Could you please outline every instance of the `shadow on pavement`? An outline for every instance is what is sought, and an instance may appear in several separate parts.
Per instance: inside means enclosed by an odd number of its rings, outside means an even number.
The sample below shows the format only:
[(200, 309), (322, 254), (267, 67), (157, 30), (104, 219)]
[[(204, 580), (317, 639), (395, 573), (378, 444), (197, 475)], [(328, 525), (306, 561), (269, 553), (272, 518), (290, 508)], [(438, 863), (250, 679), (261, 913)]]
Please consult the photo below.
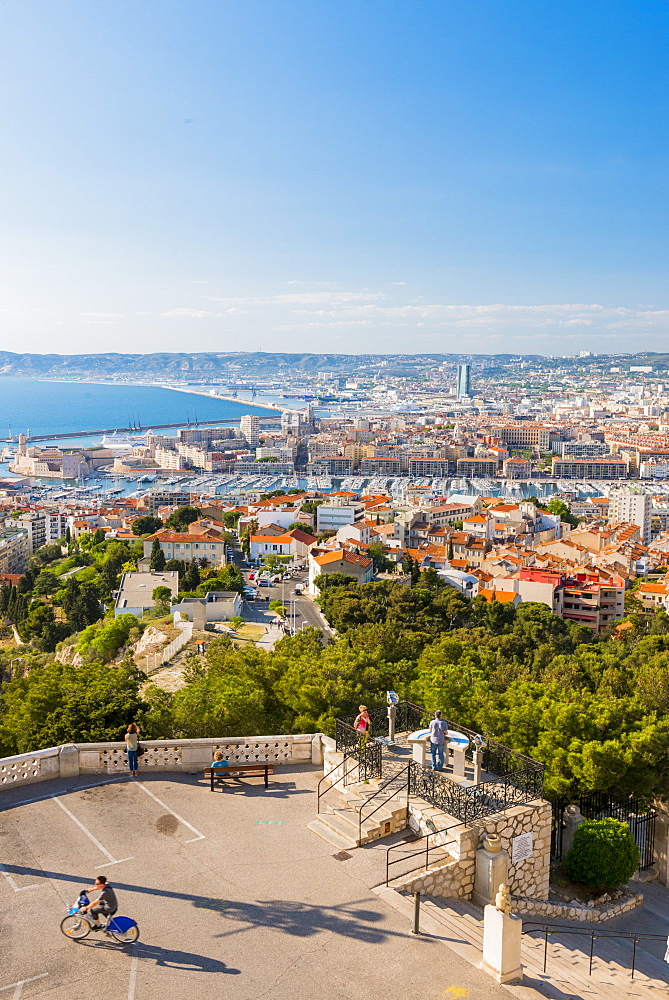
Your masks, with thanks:
[[(260, 926), (267, 927), (295, 936), (310, 937), (323, 931), (373, 944), (382, 942), (393, 937), (405, 937), (405, 934), (374, 926), (385, 919), (382, 913), (364, 908), (364, 901), (349, 903), (332, 907), (282, 900), (269, 900), (250, 902), (228, 901), (220, 912), (224, 918), (246, 926), (233, 928), (220, 936), (224, 937)], [(205, 900), (201, 903), (195, 902), (195, 906), (208, 906)]]
[[(330, 907), (283, 900), (240, 902), (127, 883), (115, 879), (113, 885), (117, 892), (128, 891), (161, 898), (180, 899), (198, 908), (217, 912), (226, 920), (246, 925), (232, 928), (220, 936), (239, 933), (257, 926), (269, 927), (296, 936), (309, 937), (321, 932), (327, 932), (371, 943), (378, 943), (394, 937), (404, 938), (408, 934), (370, 925), (377, 924), (385, 919), (382, 913), (366, 908), (364, 899)], [(75, 884), (79, 887), (90, 886), (90, 875), (77, 876), (30, 867), (6, 864), (3, 869), (11, 875), (30, 875)], [(140, 943), (137, 947), (151, 947)]]
[[(233, 974), (241, 974), (241, 970), (227, 966), (225, 963), (210, 957), (140, 942), (130, 947), (122, 946), (123, 950), (129, 955), (134, 948), (134, 954), (140, 959), (154, 962), (156, 966), (177, 969), (183, 971), (198, 971)], [(119, 952), (119, 946), (106, 941), (87, 939), (76, 943), (83, 947), (91, 947), (97, 950), (102, 949)]]

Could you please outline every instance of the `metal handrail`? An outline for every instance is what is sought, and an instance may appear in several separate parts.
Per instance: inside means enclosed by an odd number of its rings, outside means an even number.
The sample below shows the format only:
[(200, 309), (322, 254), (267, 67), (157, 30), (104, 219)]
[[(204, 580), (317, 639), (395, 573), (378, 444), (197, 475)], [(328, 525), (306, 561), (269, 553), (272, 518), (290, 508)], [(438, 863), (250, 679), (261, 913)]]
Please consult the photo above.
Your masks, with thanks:
[[(390, 784), (395, 781), (405, 772), (407, 776), (406, 788), (407, 802), (407, 810), (408, 808), (409, 790), (408, 773), (409, 775), (410, 764), (408, 764), (394, 775), (389, 778), (384, 784), (379, 787), (369, 799), (365, 800), (358, 809), (359, 823), (359, 842), (362, 838), (363, 809), (368, 805)], [(384, 802), (380, 802), (372, 812), (365, 817), (365, 820), (369, 820), (388, 800), (387, 798)], [(392, 793), (389, 798), (394, 797)]]
[[(403, 874), (408, 876), (421, 869), (429, 867), (429, 852), (436, 847), (443, 847), (443, 844), (429, 846), (429, 840), (433, 837), (446, 832), (457, 827), (462, 827), (463, 823), (459, 822), (447, 827), (436, 830), (417, 838), (416, 843), (420, 840), (426, 840), (425, 851), (425, 864), (418, 865)], [(403, 845), (399, 844), (389, 845), (386, 851), (386, 887), (389, 883), (389, 870), (391, 865), (396, 864), (415, 856), (419, 854), (423, 856), (423, 847), (419, 850), (405, 855), (401, 858), (390, 860), (390, 852), (398, 849)]]
[[(354, 755), (355, 751), (351, 751), (343, 755), (342, 761), (329, 770), (319, 781), (317, 788), (317, 815), (320, 814), (320, 802), (322, 797), (330, 790), (336, 786), (341, 780), (345, 780), (349, 773), (346, 769), (346, 761)], [(344, 765), (344, 774), (326, 788), (324, 792), (321, 792), (321, 785), (332, 773)]]
[[(588, 975), (592, 975), (592, 967), (594, 948), (594, 943), (597, 938), (608, 939), (618, 939), (629, 940), (633, 942), (633, 948), (631, 968), (631, 978), (634, 979), (637, 943), (642, 940), (660, 941), (666, 943), (667, 939), (666, 935), (660, 935), (631, 931), (627, 932), (621, 931), (606, 931), (582, 928), (574, 929), (540, 921), (524, 921), (523, 931), (529, 934), (540, 932), (544, 934), (545, 939), (543, 972), (546, 973), (547, 963), (548, 934), (570, 934), (590, 936), (589, 967)], [(535, 924), (535, 929), (525, 930)]]

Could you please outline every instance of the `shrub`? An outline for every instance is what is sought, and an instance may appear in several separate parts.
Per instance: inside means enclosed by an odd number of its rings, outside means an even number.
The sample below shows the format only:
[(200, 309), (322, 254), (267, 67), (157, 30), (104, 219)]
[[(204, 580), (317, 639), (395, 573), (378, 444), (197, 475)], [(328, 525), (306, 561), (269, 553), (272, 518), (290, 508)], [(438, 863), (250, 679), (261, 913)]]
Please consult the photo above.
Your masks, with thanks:
[(564, 867), (571, 878), (598, 889), (614, 889), (628, 882), (638, 868), (640, 861), (639, 850), (627, 825), (613, 818), (597, 820), (587, 820), (576, 830), (572, 847), (564, 861)]

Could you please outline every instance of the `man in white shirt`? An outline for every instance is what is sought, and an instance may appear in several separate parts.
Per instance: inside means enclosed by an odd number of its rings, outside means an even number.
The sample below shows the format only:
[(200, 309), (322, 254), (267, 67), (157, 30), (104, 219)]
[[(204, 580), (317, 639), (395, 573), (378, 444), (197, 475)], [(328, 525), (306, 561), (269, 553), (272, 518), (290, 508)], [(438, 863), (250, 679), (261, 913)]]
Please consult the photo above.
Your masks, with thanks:
[(443, 771), (445, 739), (448, 730), (448, 726), (446, 721), (442, 719), (442, 712), (438, 709), (434, 714), (434, 718), (430, 723), (430, 745), (432, 761), (432, 770)]

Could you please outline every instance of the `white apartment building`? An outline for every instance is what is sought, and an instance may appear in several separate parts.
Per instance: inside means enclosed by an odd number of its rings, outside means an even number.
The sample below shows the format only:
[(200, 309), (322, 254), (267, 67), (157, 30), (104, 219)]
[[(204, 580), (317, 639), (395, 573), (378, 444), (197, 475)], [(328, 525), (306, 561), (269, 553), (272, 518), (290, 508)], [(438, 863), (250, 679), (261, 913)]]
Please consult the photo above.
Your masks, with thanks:
[(317, 509), (317, 529), (319, 533), (323, 531), (333, 529), (337, 531), (345, 525), (354, 523), (364, 516), (364, 506), (357, 504), (327, 504), (323, 503)]
[(28, 554), (31, 555), (42, 546), (65, 536), (68, 523), (68, 516), (57, 512), (41, 511), (27, 511), (12, 519), (19, 528), (26, 528), (28, 543)]
[(640, 478), (647, 479), (665, 479), (669, 478), (669, 462), (663, 461), (648, 460), (640, 463), (640, 471), (639, 469)]
[(24, 572), (27, 565), (29, 553), (28, 534), (25, 527), (17, 528), (13, 527), (11, 521), (7, 521), (0, 529), (0, 574), (16, 574)]
[(625, 522), (638, 525), (641, 530), (641, 540), (645, 545), (651, 540), (651, 522), (652, 500), (650, 495), (628, 489), (612, 490), (609, 496), (609, 523)]
[(175, 451), (167, 448), (157, 447), (155, 451), (155, 461), (161, 469), (181, 470), (188, 467), (188, 459)]
[(258, 445), (260, 422), (260, 418), (256, 415), (245, 415), (241, 417), (240, 428), (241, 435), (246, 439), (249, 447), (254, 448)]

